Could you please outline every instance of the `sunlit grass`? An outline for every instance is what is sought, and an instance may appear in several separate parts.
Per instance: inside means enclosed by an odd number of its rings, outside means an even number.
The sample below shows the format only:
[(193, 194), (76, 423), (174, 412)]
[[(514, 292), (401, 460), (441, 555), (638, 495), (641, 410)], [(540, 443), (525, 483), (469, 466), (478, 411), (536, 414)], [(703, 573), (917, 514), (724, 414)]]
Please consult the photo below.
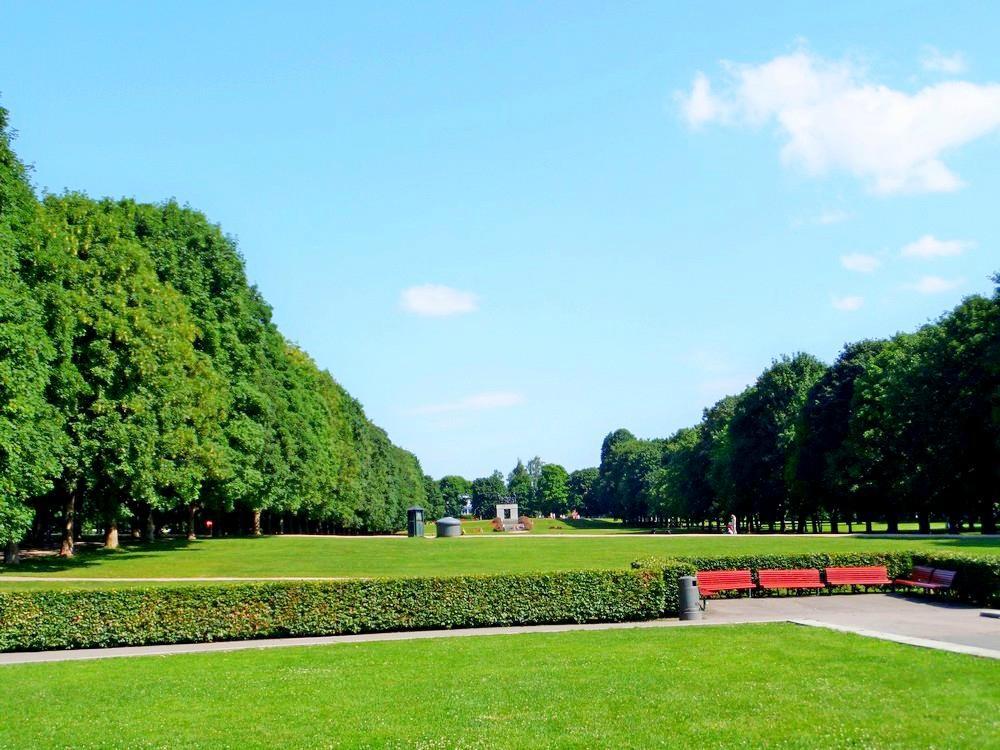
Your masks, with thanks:
[(789, 625), (753, 625), (651, 630), (627, 630), (446, 639), (0, 667), (0, 676), (11, 689), (0, 692), (0, 747), (207, 747), (220, 748), (289, 747), (539, 748), (762, 747), (826, 748), (835, 747), (920, 748), (993, 747), (1000, 732), (1000, 663)]

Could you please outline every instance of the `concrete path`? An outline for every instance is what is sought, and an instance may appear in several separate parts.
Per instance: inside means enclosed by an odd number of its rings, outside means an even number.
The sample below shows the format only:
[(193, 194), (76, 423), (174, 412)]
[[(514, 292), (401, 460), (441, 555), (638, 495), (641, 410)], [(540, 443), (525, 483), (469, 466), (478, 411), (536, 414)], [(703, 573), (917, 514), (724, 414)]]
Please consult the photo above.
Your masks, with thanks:
[(984, 609), (930, 600), (928, 596), (911, 598), (890, 594), (847, 595), (717, 600), (708, 602), (704, 622), (789, 621), (812, 625), (821, 624), (866, 635), (878, 633), (917, 640), (940, 642), (954, 646), (993, 651), (1000, 659), (1000, 621), (981, 616)]
[(743, 599), (710, 601), (703, 620), (686, 622), (670, 619), (631, 623), (573, 624), (477, 628), (237, 641), (211, 643), (12, 653), (0, 654), (0, 665), (119, 657), (221, 652), (238, 650), (422, 639), (599, 630), (713, 626), (768, 622), (787, 622), (834, 629), (919, 646), (1000, 659), (1000, 620), (982, 616), (979, 608), (908, 599), (893, 594), (854, 595)]

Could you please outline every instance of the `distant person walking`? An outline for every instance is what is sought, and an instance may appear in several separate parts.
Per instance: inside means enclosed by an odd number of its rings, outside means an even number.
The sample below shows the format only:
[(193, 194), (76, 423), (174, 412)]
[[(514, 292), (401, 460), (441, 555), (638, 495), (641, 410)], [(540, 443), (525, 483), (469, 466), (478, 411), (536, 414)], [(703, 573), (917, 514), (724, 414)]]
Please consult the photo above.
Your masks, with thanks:
[(735, 515), (731, 515), (728, 523), (726, 533), (729, 535), (737, 535), (737, 521)]

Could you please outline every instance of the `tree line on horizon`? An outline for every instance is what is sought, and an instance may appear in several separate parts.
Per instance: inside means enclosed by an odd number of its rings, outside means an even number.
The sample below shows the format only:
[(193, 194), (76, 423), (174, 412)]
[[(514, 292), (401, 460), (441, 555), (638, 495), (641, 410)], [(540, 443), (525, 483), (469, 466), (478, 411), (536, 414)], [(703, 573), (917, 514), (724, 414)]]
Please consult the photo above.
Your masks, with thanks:
[(1000, 487), (1000, 273), (993, 297), (971, 295), (945, 315), (912, 333), (848, 344), (830, 366), (805, 353), (778, 358), (741, 394), (727, 396), (704, 410), (701, 422), (662, 439), (642, 439), (621, 428), (603, 438), (599, 467), (569, 473), (566, 499), (556, 506), (542, 501), (535, 482), (525, 484), (520, 461), (505, 482), (500, 472), (469, 482), (459, 477), (444, 477), (440, 488), (450, 499), (446, 485), (473, 494), (475, 512), (492, 516), (491, 498), (527, 487), (528, 509), (545, 513), (575, 510), (589, 517), (615, 517), (634, 525), (719, 528), (734, 514), (741, 530), (838, 530), (884, 523), (889, 532), (897, 532), (902, 521), (916, 521), (920, 530), (928, 533), (932, 520), (945, 521), (953, 532), (980, 526), (982, 533), (996, 533)]
[(0, 542), (9, 561), (17, 559), (17, 544), (27, 537), (41, 543), (59, 533), (61, 554), (70, 556), (82, 526), (103, 530), (108, 547), (116, 547), (121, 524), (150, 538), (165, 523), (193, 534), (199, 517), (234, 530), (336, 531), (391, 532), (405, 526), (407, 506), (426, 502), (426, 488), (436, 484), (422, 473), (417, 457), (393, 444), (384, 431), (367, 420), (361, 405), (273, 324), (270, 307), (248, 280), (236, 243), (201, 213), (172, 201), (153, 206), (129, 200), (95, 200), (77, 192), (37, 197), (10, 145), (6, 111), (0, 108)]

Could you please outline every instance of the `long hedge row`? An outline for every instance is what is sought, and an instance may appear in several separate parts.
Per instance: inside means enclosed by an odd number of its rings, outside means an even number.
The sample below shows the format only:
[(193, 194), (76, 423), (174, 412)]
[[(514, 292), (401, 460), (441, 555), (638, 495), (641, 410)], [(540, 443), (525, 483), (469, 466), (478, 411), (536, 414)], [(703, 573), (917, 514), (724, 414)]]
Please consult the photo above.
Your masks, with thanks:
[(677, 578), (701, 570), (749, 568), (755, 577), (760, 569), (885, 565), (891, 578), (907, 573), (913, 564), (926, 564), (958, 571), (951, 598), (984, 606), (1000, 605), (1000, 559), (906, 552), (666, 558), (647, 558), (633, 562), (633, 569), (459, 577), (384, 579), (322, 582), (277, 582), (196, 587), (185, 586), (144, 589), (0, 592), (0, 651), (84, 648), (412, 630), (561, 623), (616, 622), (652, 619), (677, 612)]
[(655, 570), (596, 571), (537, 574), (319, 582), (279, 582), (218, 586), (79, 591), (33, 591), (0, 593), (0, 651), (125, 646), (445, 628), (645, 620), (659, 617), (664, 608), (665, 578)]
[(633, 570), (661, 570), (666, 584), (664, 614), (672, 614), (677, 612), (677, 577), (684, 575), (692, 575), (699, 570), (750, 569), (755, 583), (759, 569), (823, 568), (838, 566), (886, 566), (890, 578), (902, 577), (916, 564), (955, 570), (957, 574), (951, 590), (942, 594), (952, 599), (981, 606), (1000, 605), (1000, 558), (977, 557), (949, 554), (928, 554), (904, 551), (870, 553), (824, 553), (769, 555), (735, 555), (716, 557), (643, 558), (632, 563)]

